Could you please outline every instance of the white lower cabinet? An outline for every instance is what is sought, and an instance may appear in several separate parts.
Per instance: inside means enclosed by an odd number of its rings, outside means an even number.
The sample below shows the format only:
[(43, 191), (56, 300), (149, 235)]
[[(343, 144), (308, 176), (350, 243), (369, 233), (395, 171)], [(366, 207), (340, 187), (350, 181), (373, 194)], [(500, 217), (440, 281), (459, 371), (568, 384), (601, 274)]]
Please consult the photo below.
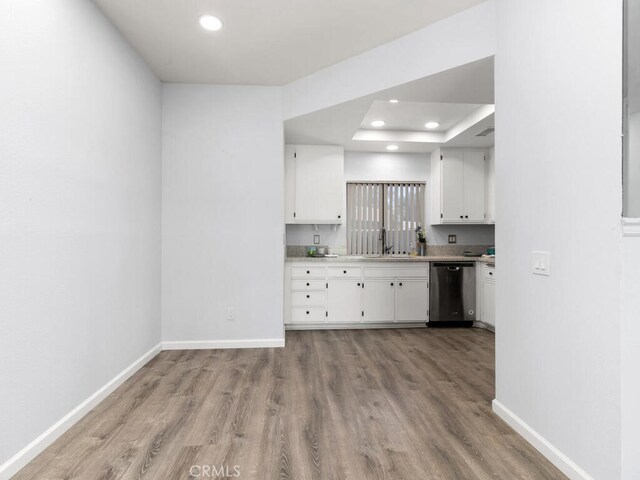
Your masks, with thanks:
[(397, 322), (428, 322), (429, 297), (428, 280), (399, 279), (396, 285), (396, 310), (395, 318)]
[(326, 312), (325, 308), (306, 308), (292, 307), (291, 312), (291, 323), (296, 323), (300, 324), (309, 323), (322, 323), (326, 322)]
[(308, 291), (304, 292), (293, 292), (292, 295), (293, 304), (296, 306), (308, 307), (323, 307), (326, 303), (326, 292), (321, 292)]
[(354, 279), (349, 280), (335, 279), (329, 279), (327, 283), (327, 321), (337, 323), (352, 323), (361, 321), (362, 313), (362, 294), (361, 281)]
[(291, 280), (291, 288), (292, 292), (299, 291), (319, 291), (323, 292), (325, 289), (325, 282), (323, 279), (319, 280), (314, 280), (309, 279), (305, 280)]
[(481, 320), (495, 328), (495, 268), (490, 266), (485, 265), (483, 269), (482, 292)]
[(426, 323), (428, 319), (429, 291), (428, 276), (428, 263), (405, 264), (368, 262), (364, 264), (337, 265), (332, 263), (325, 267), (317, 264), (296, 264), (287, 268), (286, 279), (289, 285), (287, 291), (285, 324), (361, 324)]
[(363, 289), (363, 320), (366, 322), (376, 323), (383, 322), (393, 322), (395, 315), (395, 285), (394, 280), (384, 279), (378, 280), (367, 280)]

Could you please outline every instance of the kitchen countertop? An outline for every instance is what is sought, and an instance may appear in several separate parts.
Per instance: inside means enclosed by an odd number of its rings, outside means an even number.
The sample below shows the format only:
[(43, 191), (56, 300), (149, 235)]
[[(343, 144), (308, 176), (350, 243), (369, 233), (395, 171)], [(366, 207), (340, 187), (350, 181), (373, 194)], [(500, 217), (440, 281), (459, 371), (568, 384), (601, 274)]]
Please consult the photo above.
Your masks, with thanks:
[(393, 262), (404, 263), (448, 262), (456, 262), (469, 261), (485, 263), (491, 266), (495, 266), (495, 258), (487, 257), (444, 256), (440, 255), (421, 256), (397, 256), (391, 255), (382, 257), (372, 256), (353, 256), (348, 255), (328, 258), (326, 257), (286, 257), (286, 263), (344, 263), (355, 262), (359, 263), (376, 262), (395, 263)]

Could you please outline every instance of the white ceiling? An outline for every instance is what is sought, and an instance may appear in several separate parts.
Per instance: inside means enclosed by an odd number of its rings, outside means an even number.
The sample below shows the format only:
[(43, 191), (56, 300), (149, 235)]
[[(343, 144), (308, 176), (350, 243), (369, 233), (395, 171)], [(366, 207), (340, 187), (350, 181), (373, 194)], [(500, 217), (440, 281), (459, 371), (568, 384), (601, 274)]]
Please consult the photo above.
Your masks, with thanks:
[[(478, 4), (485, 0), (404, 0), (400, 2), (383, 0), (94, 0), (163, 81), (224, 84), (282, 85), (402, 36)], [(198, 26), (198, 17), (204, 13), (218, 16), (225, 24), (220, 32), (206, 32)]]
[[(426, 131), (423, 123), (437, 116), (443, 123), (437, 131), (440, 136), (488, 104), (494, 104), (494, 64), (492, 57), (387, 90), (293, 119), (285, 121), (285, 143), (296, 144), (343, 145), (347, 151), (386, 152), (386, 146), (391, 143), (399, 145), (398, 153), (428, 153), (443, 145), (450, 147), (471, 147), (486, 148), (494, 145), (494, 134), (483, 137), (476, 137), (477, 133), (494, 125), (494, 114), (483, 115), (481, 120), (472, 124), (446, 143), (429, 143), (423, 142), (352, 140), (356, 132), (374, 131), (390, 135), (401, 134)], [(374, 119), (384, 119), (386, 124), (384, 128), (373, 129), (369, 123)], [(390, 104), (389, 99), (398, 99), (400, 103)]]
[(400, 130), (425, 131), (425, 122), (434, 121), (440, 123), (439, 127), (429, 131), (438, 132), (446, 131), (481, 106), (476, 104), (433, 103), (427, 102), (401, 101), (392, 104), (387, 100), (375, 100), (359, 126), (363, 129), (372, 129), (371, 122), (383, 118), (386, 124), (382, 127), (376, 127), (376, 130)]

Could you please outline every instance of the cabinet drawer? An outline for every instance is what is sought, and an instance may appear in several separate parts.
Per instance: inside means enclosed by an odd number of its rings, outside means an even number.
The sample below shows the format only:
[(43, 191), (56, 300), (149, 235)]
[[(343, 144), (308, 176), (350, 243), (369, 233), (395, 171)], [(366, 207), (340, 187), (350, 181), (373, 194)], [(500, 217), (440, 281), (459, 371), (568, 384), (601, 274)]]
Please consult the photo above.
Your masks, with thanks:
[(310, 279), (306, 280), (291, 280), (291, 291), (303, 291), (326, 290), (326, 284), (324, 280), (313, 280)]
[(364, 279), (373, 278), (428, 278), (428, 263), (420, 266), (394, 267), (364, 267)]
[(291, 312), (291, 323), (323, 323), (327, 321), (326, 312), (325, 308), (293, 308)]
[(295, 307), (309, 306), (324, 307), (326, 304), (326, 294), (323, 290), (323, 292), (293, 292), (291, 297), (292, 299), (292, 306)]
[(495, 277), (496, 277), (495, 273), (495, 269), (496, 268), (492, 267), (485, 266), (483, 274), (483, 278), (486, 280), (495, 281)]
[(317, 267), (292, 267), (292, 278), (325, 278), (326, 268), (324, 267)]
[(328, 277), (335, 278), (360, 278), (362, 269), (359, 267), (328, 267)]

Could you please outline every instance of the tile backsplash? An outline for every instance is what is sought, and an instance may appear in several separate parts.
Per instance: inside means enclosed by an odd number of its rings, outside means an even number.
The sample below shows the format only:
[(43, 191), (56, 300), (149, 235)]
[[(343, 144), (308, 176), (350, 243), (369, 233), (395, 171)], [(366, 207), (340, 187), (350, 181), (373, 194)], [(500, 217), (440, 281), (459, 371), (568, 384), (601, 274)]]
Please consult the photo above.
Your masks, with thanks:
[[(486, 253), (487, 248), (493, 245), (450, 245), (427, 245), (427, 255), (452, 256), (462, 255), (463, 252), (471, 252), (477, 254)], [(307, 245), (288, 245), (286, 253), (287, 257), (307, 257)], [(338, 255), (346, 255), (347, 253), (345, 247), (331, 247), (331, 253)], [(315, 247), (322, 247), (327, 248), (327, 245), (312, 245)]]
[(337, 246), (339, 247), (323, 245), (287, 245), (287, 249), (286, 254), (289, 257), (303, 257), (307, 256), (307, 247), (312, 246), (316, 248), (321, 248), (330, 249), (330, 253), (338, 255), (346, 255), (346, 247)]

